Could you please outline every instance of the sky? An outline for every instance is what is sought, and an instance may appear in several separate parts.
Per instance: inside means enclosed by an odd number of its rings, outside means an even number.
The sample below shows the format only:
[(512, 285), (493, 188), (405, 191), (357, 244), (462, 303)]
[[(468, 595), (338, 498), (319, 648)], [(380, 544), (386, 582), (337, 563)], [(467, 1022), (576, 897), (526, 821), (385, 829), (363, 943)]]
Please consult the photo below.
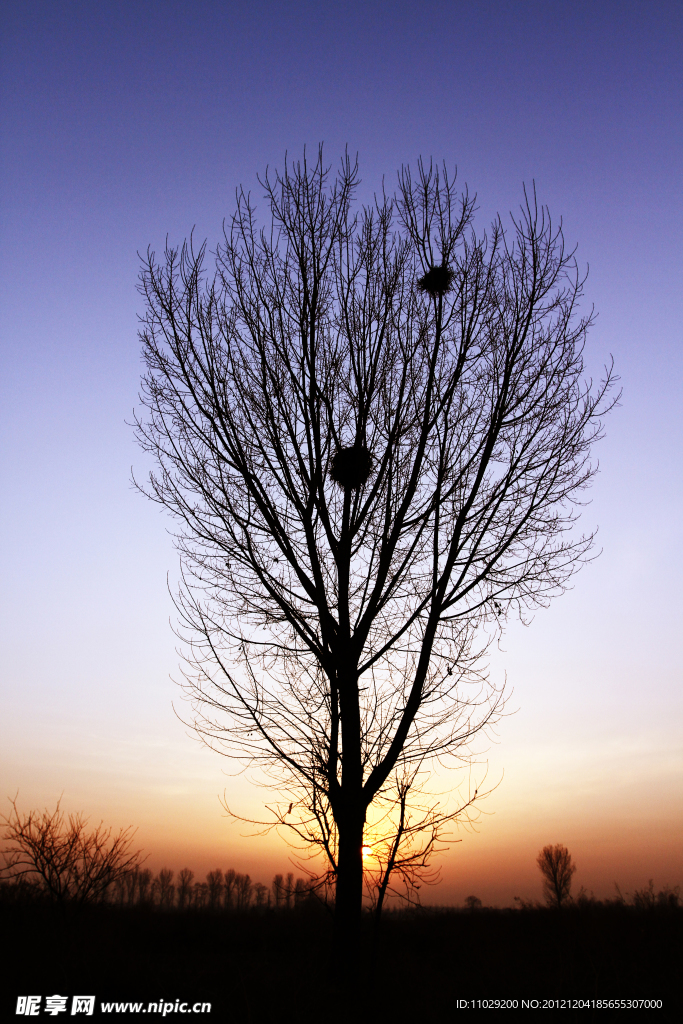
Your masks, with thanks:
[[(578, 867), (575, 884), (603, 897), (647, 885), (683, 884), (681, 633), (681, 224), (683, 8), (678, 0), (482, 0), (287, 2), (6, 0), (0, 12), (0, 469), (2, 518), (0, 800), (17, 795), (20, 809), (61, 805), (117, 827), (132, 825), (152, 867), (235, 868), (265, 882), (290, 865), (291, 851), (278, 836), (250, 837), (224, 815), (219, 796), (245, 816), (257, 816), (268, 796), (194, 739), (181, 697), (171, 590), (179, 569), (167, 515), (132, 489), (131, 474), (147, 468), (130, 430), (140, 377), (138, 253), (195, 235), (215, 246), (241, 183), (260, 199), (257, 175), (323, 143), (330, 162), (358, 152), (364, 200), (420, 156), (446, 162), (478, 197), (478, 227), (519, 208), (523, 183), (533, 183), (589, 273), (585, 301), (599, 312), (588, 345), (587, 369), (597, 377), (612, 354), (624, 394), (597, 452), (601, 464), (581, 526), (598, 530), (599, 558), (576, 577), (573, 589), (525, 624), (512, 623), (490, 659), (491, 677), (508, 685), (508, 713), (492, 736), (479, 739), (473, 777), (496, 785), (474, 830), (461, 828), (441, 861), (443, 882), (426, 895), (427, 902), (460, 903), (469, 893), (497, 906), (542, 896), (535, 856), (546, 843), (567, 844)], [(468, 781), (456, 776), (439, 781), (449, 789)]]

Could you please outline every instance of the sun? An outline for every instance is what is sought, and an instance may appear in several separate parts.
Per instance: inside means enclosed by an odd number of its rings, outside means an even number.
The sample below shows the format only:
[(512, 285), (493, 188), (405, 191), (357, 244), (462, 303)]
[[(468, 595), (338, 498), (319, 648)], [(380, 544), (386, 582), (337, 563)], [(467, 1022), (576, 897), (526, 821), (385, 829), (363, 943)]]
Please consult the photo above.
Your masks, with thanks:
[(372, 847), (365, 845), (362, 848), (362, 855), (363, 861), (365, 861), (372, 856)]

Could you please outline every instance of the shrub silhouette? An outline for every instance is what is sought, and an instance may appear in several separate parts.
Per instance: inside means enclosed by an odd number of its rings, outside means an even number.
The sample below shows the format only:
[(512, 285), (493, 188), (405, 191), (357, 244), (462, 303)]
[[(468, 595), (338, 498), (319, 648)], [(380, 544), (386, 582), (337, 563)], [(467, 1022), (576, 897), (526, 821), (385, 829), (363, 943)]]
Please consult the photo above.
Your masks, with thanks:
[(87, 829), (88, 819), (81, 813), (65, 816), (58, 801), (54, 811), (20, 813), (15, 800), (10, 800), (12, 809), (9, 815), (0, 818), (5, 827), (3, 837), (9, 845), (3, 851), (5, 859), (4, 874), (13, 882), (23, 882), (48, 895), (51, 901), (63, 907), (67, 904), (74, 906), (103, 901), (116, 884), (121, 894), (123, 880), (133, 869), (137, 871), (141, 851), (130, 851), (134, 833), (130, 827), (116, 834), (102, 823), (92, 830)]
[(656, 908), (677, 908), (680, 903), (680, 888), (677, 886), (671, 889), (667, 886), (655, 894), (653, 879), (649, 879), (648, 887), (640, 890), (635, 890), (632, 895), (632, 903), (635, 908), (641, 910), (653, 910)]

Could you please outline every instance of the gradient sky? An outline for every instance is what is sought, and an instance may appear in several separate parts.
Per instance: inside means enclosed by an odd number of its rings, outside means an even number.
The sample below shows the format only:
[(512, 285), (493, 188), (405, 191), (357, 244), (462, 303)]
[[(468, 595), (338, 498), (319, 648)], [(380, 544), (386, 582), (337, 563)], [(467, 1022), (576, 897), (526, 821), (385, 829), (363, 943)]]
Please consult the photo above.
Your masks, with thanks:
[(129, 428), (141, 367), (137, 331), (137, 251), (181, 241), (191, 230), (214, 246), (241, 182), (259, 195), (256, 174), (324, 141), (330, 160), (358, 151), (365, 198), (420, 154), (446, 160), (479, 197), (478, 225), (518, 207), (523, 183), (532, 181), (590, 272), (585, 295), (600, 313), (589, 344), (589, 370), (597, 375), (611, 352), (623, 384), (623, 404), (610, 418), (584, 526), (599, 527), (600, 558), (577, 577), (574, 588), (526, 626), (512, 625), (490, 664), (495, 681), (508, 680), (510, 712), (493, 739), (479, 744), (497, 788), (475, 833), (465, 831), (442, 862), (444, 880), (428, 899), (459, 902), (471, 892), (488, 902), (508, 904), (514, 895), (541, 897), (534, 856), (545, 843), (566, 843), (579, 866), (575, 882), (606, 896), (616, 879), (622, 888), (683, 883), (681, 636), (681, 227), (683, 7), (679, 0), (472, 0), (305, 2), (5, 0), (0, 17), (1, 95), (0, 183), (2, 380), (0, 405), (2, 506), (0, 796), (18, 794), (21, 808), (62, 804), (117, 826), (133, 824), (153, 866), (235, 867), (265, 881), (288, 865), (289, 850), (278, 838), (246, 839), (223, 817), (217, 796), (225, 791), (235, 809), (256, 814), (266, 796), (197, 744), (172, 709), (183, 714), (167, 584), (178, 573), (167, 516), (132, 490), (129, 470), (146, 470)]

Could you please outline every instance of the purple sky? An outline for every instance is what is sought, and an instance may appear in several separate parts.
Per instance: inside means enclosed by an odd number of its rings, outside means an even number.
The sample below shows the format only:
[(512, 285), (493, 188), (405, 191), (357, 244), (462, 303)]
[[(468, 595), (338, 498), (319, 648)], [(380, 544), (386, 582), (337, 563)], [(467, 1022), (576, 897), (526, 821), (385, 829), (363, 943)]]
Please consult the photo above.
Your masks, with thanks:
[(218, 792), (246, 811), (257, 809), (264, 794), (226, 775), (217, 756), (198, 749), (171, 711), (177, 663), (165, 573), (178, 571), (165, 516), (129, 488), (130, 467), (145, 468), (128, 428), (139, 382), (137, 251), (181, 241), (191, 229), (214, 245), (240, 182), (260, 196), (255, 174), (323, 141), (334, 164), (346, 145), (359, 154), (364, 198), (420, 155), (448, 161), (479, 198), (478, 224), (518, 207), (523, 183), (532, 181), (590, 272), (585, 295), (600, 313), (589, 346), (589, 369), (596, 374), (612, 352), (624, 389), (622, 407), (610, 418), (585, 527), (599, 526), (603, 556), (577, 578), (576, 587), (526, 628), (513, 626), (491, 665), (496, 680), (508, 676), (511, 711), (488, 754), (491, 780), (504, 776), (476, 835), (466, 834), (444, 861), (444, 883), (433, 899), (461, 899), (471, 891), (497, 903), (540, 892), (533, 858), (544, 843), (565, 842), (579, 864), (578, 882), (604, 895), (615, 879), (625, 886), (682, 882), (681, 747), (681, 338), (682, 6), (678, 0), (375, 2), (230, 2), (6, 0), (0, 15), (1, 65), (0, 217), (2, 566), (2, 790), (27, 808), (57, 800), (117, 824), (133, 823), (156, 864), (250, 868), (253, 876), (287, 866), (288, 849), (274, 840), (243, 840), (221, 816)]

